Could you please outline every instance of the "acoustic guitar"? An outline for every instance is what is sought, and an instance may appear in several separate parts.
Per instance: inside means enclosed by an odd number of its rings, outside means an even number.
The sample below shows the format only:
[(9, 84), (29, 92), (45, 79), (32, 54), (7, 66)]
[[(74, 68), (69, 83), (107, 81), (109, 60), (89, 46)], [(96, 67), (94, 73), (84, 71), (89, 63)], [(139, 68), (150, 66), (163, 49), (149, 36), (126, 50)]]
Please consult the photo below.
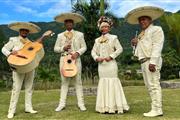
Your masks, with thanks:
[[(64, 77), (74, 77), (77, 73), (77, 71), (76, 60), (72, 59), (72, 55), (71, 55), (73, 52), (71, 48), (69, 50), (68, 48), (67, 55), (64, 56), (63, 61), (63, 65), (60, 71)], [(65, 34), (66, 39), (65, 43), (66, 45), (70, 45), (71, 47), (72, 41), (73, 40), (71, 40), (73, 35), (72, 34), (68, 34), (71, 36), (69, 36)]]
[(7, 60), (12, 70), (13, 70), (20, 73), (26, 73), (31, 71), (36, 68), (39, 64), (39, 63), (43, 57), (44, 55), (44, 51), (42, 41), (45, 37), (52, 36), (54, 34), (51, 30), (47, 31), (43, 34), (41, 38), (34, 42), (29, 42), (25, 44), (23, 48), (16, 52), (18, 53), (14, 55), (9, 55), (8, 59)]
[[(71, 54), (72, 52), (73, 54), (72, 49), (68, 49), (68, 53), (65, 57), (64, 55), (63, 64), (63, 65), (60, 71), (61, 71), (62, 75), (65, 77), (74, 77), (77, 73), (77, 71), (76, 60), (72, 59), (71, 57), (72, 55)], [(67, 36), (66, 39), (67, 37), (66, 43), (67, 45), (71, 45), (72, 41), (73, 40), (70, 40)]]
[(63, 61), (63, 65), (61, 69), (61, 72), (64, 77), (74, 77), (77, 73), (77, 71), (76, 60), (71, 58), (72, 56), (69, 51), (69, 54), (65, 56), (64, 55)]

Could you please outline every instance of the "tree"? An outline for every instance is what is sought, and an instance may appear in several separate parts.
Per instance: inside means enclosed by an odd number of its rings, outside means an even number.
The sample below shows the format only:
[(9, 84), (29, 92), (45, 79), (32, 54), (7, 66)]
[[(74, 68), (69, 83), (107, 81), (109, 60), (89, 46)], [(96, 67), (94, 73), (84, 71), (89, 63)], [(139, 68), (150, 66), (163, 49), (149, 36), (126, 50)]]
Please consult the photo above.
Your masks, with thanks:
[(180, 15), (179, 13), (175, 13), (173, 14), (166, 14), (160, 19), (161, 23), (162, 26), (164, 31), (165, 37), (165, 43), (163, 51), (163, 64), (161, 72), (162, 72), (162, 78), (166, 80), (168, 79), (177, 78), (180, 76), (178, 74), (180, 70), (180, 36), (180, 25), (179, 23), (180, 19)]
[(173, 47), (177, 52), (179, 56), (180, 54), (180, 25), (179, 23), (180, 19), (180, 15), (179, 13), (175, 13), (173, 14), (169, 14), (165, 15), (161, 18), (161, 22), (164, 28), (166, 28), (168, 29), (165, 29), (165, 33), (167, 36), (168, 43), (172, 49)]
[[(7, 58), (1, 53), (3, 52), (0, 52), (0, 57), (1, 55), (0, 60), (0, 70), (1, 72), (6, 70), (6, 72), (9, 68), (8, 65), (6, 61)], [(0, 48), (1, 50), (4, 45), (6, 40), (6, 38), (2, 30), (0, 28)]]
[(177, 54), (176, 50), (171, 48), (165, 48), (167, 49), (165, 53), (163, 53), (163, 65), (161, 71), (162, 74), (161, 75), (162, 79), (169, 80), (167, 79), (177, 78), (179, 77), (180, 65), (180, 58)]
[(104, 0), (100, 0), (100, 15), (103, 16), (104, 14)]

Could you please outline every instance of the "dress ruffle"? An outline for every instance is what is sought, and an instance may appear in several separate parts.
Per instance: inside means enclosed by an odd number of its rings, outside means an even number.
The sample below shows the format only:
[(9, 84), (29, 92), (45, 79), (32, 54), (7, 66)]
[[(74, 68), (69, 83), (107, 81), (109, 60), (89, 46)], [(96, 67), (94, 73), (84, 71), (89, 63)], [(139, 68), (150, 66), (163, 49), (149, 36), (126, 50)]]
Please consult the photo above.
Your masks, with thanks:
[(126, 100), (122, 86), (120, 81), (119, 78), (100, 78), (98, 86), (96, 102), (96, 111), (102, 113), (108, 112), (109, 113), (115, 113), (117, 111), (119, 113), (123, 113), (123, 111), (128, 111), (129, 109), (129, 107)]

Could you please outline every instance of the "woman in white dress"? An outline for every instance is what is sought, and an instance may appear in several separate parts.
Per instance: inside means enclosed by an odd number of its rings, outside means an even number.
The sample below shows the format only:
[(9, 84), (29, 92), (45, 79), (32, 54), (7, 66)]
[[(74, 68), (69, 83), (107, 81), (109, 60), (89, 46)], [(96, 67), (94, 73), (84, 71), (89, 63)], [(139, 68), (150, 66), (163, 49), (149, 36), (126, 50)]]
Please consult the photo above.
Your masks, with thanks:
[(104, 16), (98, 20), (98, 26), (100, 30), (103, 34), (95, 40), (95, 43), (91, 52), (91, 54), (93, 58), (97, 63), (98, 61), (98, 72), (100, 80), (99, 80), (97, 92), (96, 105), (96, 111), (102, 113), (122, 113), (129, 110), (129, 107), (126, 100), (122, 86), (120, 81), (118, 77), (118, 67), (115, 59), (123, 50), (121, 45), (116, 35), (113, 35), (109, 34), (110, 29), (112, 25), (112, 20)]

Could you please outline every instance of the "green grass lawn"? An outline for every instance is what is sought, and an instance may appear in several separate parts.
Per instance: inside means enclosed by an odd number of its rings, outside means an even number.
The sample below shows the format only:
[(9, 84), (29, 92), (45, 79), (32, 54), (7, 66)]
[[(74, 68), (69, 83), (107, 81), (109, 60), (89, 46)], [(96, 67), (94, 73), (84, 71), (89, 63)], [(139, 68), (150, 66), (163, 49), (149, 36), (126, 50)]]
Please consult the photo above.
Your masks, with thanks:
[[(73, 120), (117, 120), (115, 119), (122, 120), (175, 120), (180, 120), (180, 89), (163, 89), (163, 102), (164, 116), (160, 117), (152, 118), (147, 118), (142, 116), (143, 112), (145, 112), (149, 111), (150, 107), (150, 99), (144, 86), (132, 86), (130, 87), (124, 87), (125, 95), (126, 93), (127, 100), (130, 106), (130, 110), (129, 112), (122, 115), (116, 114), (100, 114), (96, 112), (95, 111), (95, 106), (96, 96), (85, 96), (85, 103), (87, 108), (87, 112), (82, 112), (77, 108), (76, 101), (76, 96), (68, 96), (66, 109), (61, 112), (56, 112), (53, 110), (57, 107), (59, 99), (59, 90), (49, 90), (46, 92), (42, 90), (38, 90), (34, 91), (33, 98), (33, 105), (35, 110), (38, 110), (38, 114), (29, 114), (24, 112), (24, 91), (22, 91), (17, 108), (16, 115), (13, 119), (40, 119), (47, 120), (45, 119)], [(9, 104), (9, 102), (11, 91), (5, 92), (0, 92), (0, 120), (8, 119), (6, 118)]]

